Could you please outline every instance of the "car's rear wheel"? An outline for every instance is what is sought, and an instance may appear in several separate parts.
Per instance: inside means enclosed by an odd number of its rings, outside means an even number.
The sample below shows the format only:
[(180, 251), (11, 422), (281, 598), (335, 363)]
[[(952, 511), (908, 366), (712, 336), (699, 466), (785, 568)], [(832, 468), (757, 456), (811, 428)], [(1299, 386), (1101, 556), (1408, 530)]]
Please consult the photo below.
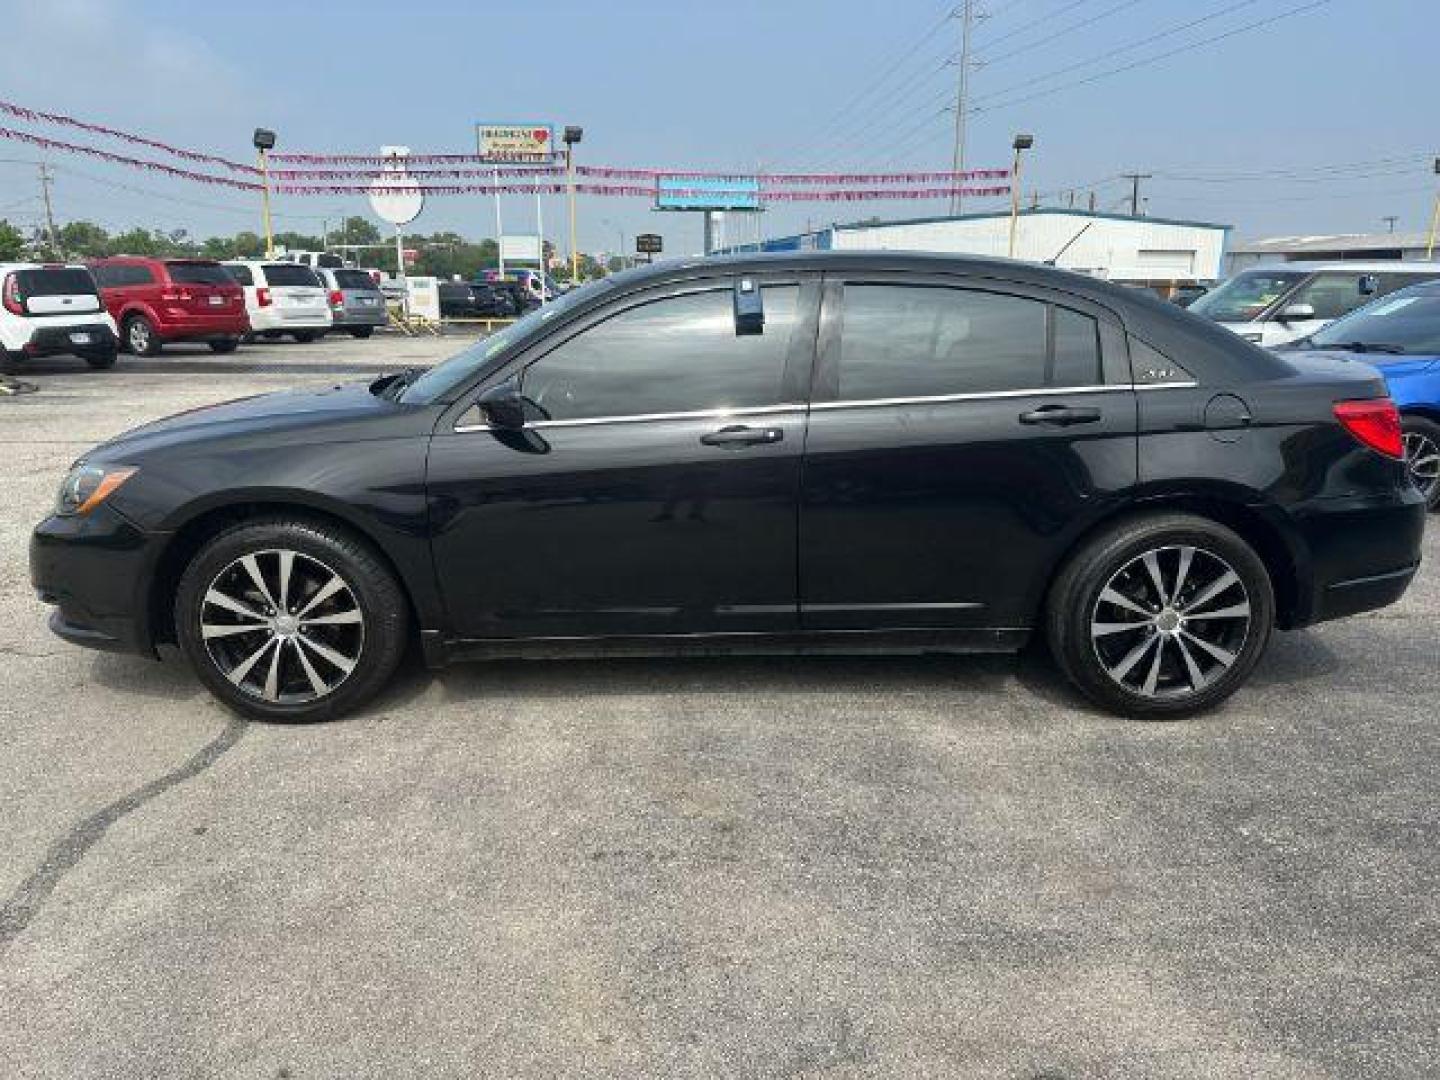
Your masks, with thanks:
[(233, 353), (238, 347), (240, 343), (239, 338), (227, 338), (212, 340), (208, 342), (210, 350), (217, 354), (226, 354)]
[(115, 366), (117, 359), (117, 352), (114, 348), (106, 351), (85, 353), (82, 357), (90, 368), (96, 370), (108, 370)]
[(1406, 463), (1411, 479), (1424, 496), (1428, 507), (1432, 510), (1440, 508), (1440, 424), (1421, 416), (1406, 416), (1403, 421), (1403, 441)]
[(18, 374), (22, 371), (24, 366), (18, 355), (11, 353), (0, 345), (0, 374)]
[(176, 602), (177, 637), (186, 656), (208, 688), (232, 709), (253, 718), (305, 722), (338, 716), (369, 700), (386, 683), (404, 652), (408, 605), (393, 575), (369, 545), (337, 527), (300, 520), (278, 519), (235, 527), (214, 537), (197, 552), (182, 576)]
[(354, 338), (363, 339), (371, 337), (373, 332), (373, 327), (367, 326), (356, 327), (351, 328), (349, 332)]
[(1190, 714), (1219, 704), (1243, 684), (1262, 655), (1274, 625), (1273, 587), (1263, 561), (1239, 535), (1218, 523), (1197, 516), (1167, 513), (1138, 516), (1119, 523), (1091, 539), (1066, 565), (1052, 587), (1047, 607), (1047, 630), (1052, 652), (1064, 672), (1082, 692), (1109, 710), (1128, 716), (1160, 718)]
[(130, 352), (138, 356), (154, 356), (161, 351), (161, 343), (153, 327), (147, 318), (142, 315), (133, 315), (126, 319), (123, 336), (125, 343)]
[(297, 331), (292, 334), (294, 340), (298, 343), (307, 344), (315, 341), (318, 335), (316, 331)]

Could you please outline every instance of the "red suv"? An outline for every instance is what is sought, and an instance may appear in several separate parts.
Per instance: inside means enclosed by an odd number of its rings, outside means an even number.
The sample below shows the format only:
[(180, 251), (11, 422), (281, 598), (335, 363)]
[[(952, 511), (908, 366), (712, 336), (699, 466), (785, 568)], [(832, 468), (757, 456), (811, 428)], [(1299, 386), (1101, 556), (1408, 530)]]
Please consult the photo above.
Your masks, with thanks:
[(194, 259), (166, 259), (118, 255), (90, 264), (107, 309), (119, 328), (121, 347), (139, 355), (156, 355), (164, 343), (204, 340), (215, 353), (232, 353), (250, 328), (242, 288), (217, 261)]

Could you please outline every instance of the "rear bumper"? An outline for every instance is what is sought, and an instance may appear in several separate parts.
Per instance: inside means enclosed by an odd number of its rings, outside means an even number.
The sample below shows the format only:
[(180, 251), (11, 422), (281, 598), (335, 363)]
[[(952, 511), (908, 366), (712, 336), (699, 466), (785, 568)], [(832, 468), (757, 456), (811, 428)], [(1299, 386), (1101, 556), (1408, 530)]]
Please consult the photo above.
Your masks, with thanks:
[(163, 341), (227, 338), (238, 338), (250, 330), (249, 320), (243, 312), (237, 313), (232, 311), (221, 315), (168, 315), (156, 327), (156, 332)]
[(282, 314), (271, 307), (249, 312), (249, 321), (251, 330), (259, 332), (272, 331), (284, 332), (329, 329), (333, 323), (328, 309), (317, 314), (301, 313)]
[(332, 310), (334, 326), (342, 328), (367, 326), (374, 327), (385, 326), (389, 320), (386, 309), (382, 304), (375, 307), (357, 308), (346, 308), (338, 310)]
[[(36, 357), (61, 354), (79, 354), (115, 351), (118, 345), (116, 335), (106, 323), (96, 323), (37, 327), (19, 350), (23, 355)], [(78, 335), (89, 339), (80, 341), (74, 340)]]
[(1299, 575), (1303, 583), (1308, 577), (1308, 587), (1301, 587), (1291, 622), (1299, 627), (1388, 606), (1402, 597), (1419, 569), (1427, 512), (1419, 492), (1408, 486), (1379, 497), (1331, 499), (1312, 504), (1294, 518), (1303, 547), (1308, 554), (1309, 573)]
[(145, 533), (104, 504), (86, 517), (49, 517), (33, 530), (30, 545), (30, 579), (39, 599), (56, 607), (49, 620), (49, 629), (68, 642), (101, 650), (155, 655), (148, 615), (149, 583), (168, 534)]

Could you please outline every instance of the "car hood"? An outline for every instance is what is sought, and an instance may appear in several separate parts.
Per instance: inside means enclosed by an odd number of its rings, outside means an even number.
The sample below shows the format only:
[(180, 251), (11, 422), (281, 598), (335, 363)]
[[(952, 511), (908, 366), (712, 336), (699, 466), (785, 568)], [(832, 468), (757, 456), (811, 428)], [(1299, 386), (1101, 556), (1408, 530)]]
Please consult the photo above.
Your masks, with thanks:
[(343, 438), (353, 422), (394, 415), (402, 406), (370, 393), (368, 381), (317, 388), (289, 390), (243, 398), (185, 411), (126, 431), (86, 456), (92, 459), (116, 458), (188, 442), (235, 436), (282, 436), (313, 429), (317, 435), (330, 428)]

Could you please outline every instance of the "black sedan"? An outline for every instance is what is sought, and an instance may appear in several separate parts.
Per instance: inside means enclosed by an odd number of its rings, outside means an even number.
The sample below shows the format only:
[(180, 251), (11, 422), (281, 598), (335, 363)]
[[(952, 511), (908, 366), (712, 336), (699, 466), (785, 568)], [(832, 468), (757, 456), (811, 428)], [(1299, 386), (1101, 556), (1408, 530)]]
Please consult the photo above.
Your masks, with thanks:
[(1376, 371), (1360, 361), (1283, 359), (1151, 296), (1049, 268), (1001, 261), (892, 254), (810, 254), (676, 263), (629, 272), (575, 291), (432, 369), (218, 405), (141, 427), (87, 453), (63, 482), (56, 512), (34, 531), (31, 575), (57, 634), (77, 644), (147, 654), (176, 641), (215, 695), (249, 716), (299, 720), (342, 714), (383, 686), (412, 638), (435, 667), (462, 658), (624, 653), (1015, 650), (1039, 632), (1068, 677), (1099, 704), (1129, 716), (1171, 716), (1214, 705), (1238, 689), (1273, 632), (1383, 606), (1403, 594), (1417, 569), (1425, 508), (1403, 464), (1398, 416)]

